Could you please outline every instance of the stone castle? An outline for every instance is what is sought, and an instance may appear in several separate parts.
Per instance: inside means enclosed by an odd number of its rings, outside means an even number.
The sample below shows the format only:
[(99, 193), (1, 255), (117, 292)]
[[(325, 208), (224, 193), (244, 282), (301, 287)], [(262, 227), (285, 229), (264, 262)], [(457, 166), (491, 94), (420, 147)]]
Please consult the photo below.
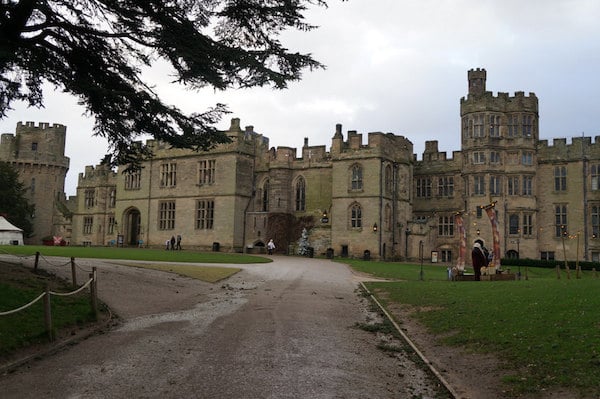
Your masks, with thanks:
[(600, 261), (600, 143), (597, 137), (572, 138), (570, 145), (565, 139), (539, 140), (538, 100), (534, 93), (494, 94), (486, 90), (486, 70), (468, 70), (468, 95), (460, 100), (461, 150), (453, 152), (451, 158), (438, 150), (438, 141), (427, 141), (420, 161), (413, 152), (413, 144), (407, 138), (390, 133), (368, 133), (366, 139), (354, 130), (343, 133), (341, 124), (336, 126), (328, 152), (324, 145), (311, 146), (306, 138), (300, 154), (290, 147), (269, 148), (268, 139), (249, 126), (242, 129), (237, 118), (226, 132), (232, 141), (205, 153), (171, 148), (159, 141), (147, 141), (155, 154), (138, 172), (120, 173), (101, 165), (88, 167), (79, 175), (77, 195), (68, 199), (62, 194), (69, 159), (64, 157), (65, 126), (19, 124), (15, 135), (3, 134), (0, 159), (15, 164), (36, 205), (36, 236), (29, 241), (39, 243), (42, 234), (62, 235), (73, 245), (128, 245), (160, 247), (172, 236), (182, 235), (184, 248), (241, 252), (261, 252), (272, 237), (279, 253), (294, 253), (303, 228), (309, 232), (309, 242), (316, 255), (402, 259), (424, 259), (447, 263), (456, 262), (460, 244), (456, 215), (463, 217), (467, 243), (479, 238), (492, 243), (492, 228), (483, 207), (493, 205), (499, 229), (502, 256), (556, 260), (567, 258)]
[(33, 237), (24, 241), (28, 243), (41, 243), (42, 238), (53, 234), (67, 235), (70, 230), (71, 213), (67, 207), (67, 200), (64, 193), (65, 178), (69, 167), (69, 158), (64, 156), (66, 133), (66, 127), (59, 124), (40, 123), (37, 127), (33, 122), (17, 123), (16, 134), (0, 134), (0, 161), (11, 163), (18, 173), (21, 180), (27, 190), (29, 202), (35, 205), (35, 213), (33, 217)]

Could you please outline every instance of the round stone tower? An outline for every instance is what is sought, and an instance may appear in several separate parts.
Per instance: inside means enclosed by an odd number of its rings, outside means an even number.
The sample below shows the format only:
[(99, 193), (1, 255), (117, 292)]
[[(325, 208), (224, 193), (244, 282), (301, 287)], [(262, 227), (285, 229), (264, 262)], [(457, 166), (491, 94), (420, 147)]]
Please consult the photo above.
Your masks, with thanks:
[(40, 123), (36, 126), (33, 122), (18, 122), (15, 135), (3, 134), (0, 149), (0, 160), (10, 163), (18, 171), (20, 179), (24, 185), (29, 201), (35, 205), (35, 213), (33, 219), (33, 236), (25, 239), (25, 243), (39, 244), (44, 236), (57, 234), (53, 227), (57, 202), (63, 199), (66, 174), (69, 167), (69, 158), (64, 156), (66, 135), (66, 126), (58, 124)]

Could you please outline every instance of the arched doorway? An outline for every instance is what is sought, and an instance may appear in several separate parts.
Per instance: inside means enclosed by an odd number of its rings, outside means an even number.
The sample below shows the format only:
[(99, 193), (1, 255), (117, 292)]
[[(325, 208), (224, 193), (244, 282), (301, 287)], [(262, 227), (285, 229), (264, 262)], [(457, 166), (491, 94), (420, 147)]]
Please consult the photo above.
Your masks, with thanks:
[(506, 255), (508, 259), (519, 259), (519, 253), (517, 251), (513, 250), (508, 250), (510, 251), (507, 251)]
[(124, 227), (125, 241), (128, 245), (132, 245), (137, 246), (141, 237), (140, 238), (141, 228), (141, 216), (140, 211), (136, 208), (130, 208), (125, 212), (124, 217)]

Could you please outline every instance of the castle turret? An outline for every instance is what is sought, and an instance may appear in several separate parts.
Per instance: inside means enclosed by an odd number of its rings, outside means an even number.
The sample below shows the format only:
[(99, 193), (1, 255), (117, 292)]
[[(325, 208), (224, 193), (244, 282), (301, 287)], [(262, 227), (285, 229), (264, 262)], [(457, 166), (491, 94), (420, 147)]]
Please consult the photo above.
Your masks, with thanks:
[(35, 214), (33, 220), (34, 235), (30, 239), (26, 239), (25, 243), (40, 243), (42, 237), (49, 235), (64, 235), (65, 231), (58, 231), (55, 227), (57, 220), (61, 218), (57, 213), (57, 209), (63, 209), (57, 204), (64, 196), (64, 187), (66, 175), (69, 167), (69, 158), (64, 156), (66, 133), (66, 126), (58, 124), (40, 123), (36, 126), (33, 122), (22, 123), (18, 122), (15, 135), (3, 134), (1, 139), (0, 160), (10, 163), (18, 171), (20, 179), (27, 191), (28, 200), (35, 205)]
[(486, 70), (478, 68), (476, 69), (472, 69), (468, 71), (469, 95), (483, 95), (486, 90)]
[[(535, 193), (537, 156), (538, 122), (538, 100), (534, 93), (515, 92), (513, 97), (507, 93), (494, 94), (485, 89), (486, 70), (480, 68), (468, 70), (468, 96), (460, 100), (461, 129), (462, 177), (466, 188), (465, 203), (467, 214), (476, 215), (470, 227), (481, 221), (482, 206), (495, 203), (496, 219), (500, 226), (507, 226), (506, 231), (512, 239), (522, 238), (519, 232), (534, 223), (538, 206)], [(481, 229), (479, 224), (476, 230), (467, 231), (467, 236), (474, 237), (478, 231), (489, 240), (493, 234)], [(534, 249), (534, 235), (530, 234), (522, 242), (522, 248)]]
[(340, 154), (342, 151), (343, 146), (344, 142), (342, 131), (342, 124), (336, 124), (336, 128), (335, 133), (332, 139), (331, 152), (333, 154)]

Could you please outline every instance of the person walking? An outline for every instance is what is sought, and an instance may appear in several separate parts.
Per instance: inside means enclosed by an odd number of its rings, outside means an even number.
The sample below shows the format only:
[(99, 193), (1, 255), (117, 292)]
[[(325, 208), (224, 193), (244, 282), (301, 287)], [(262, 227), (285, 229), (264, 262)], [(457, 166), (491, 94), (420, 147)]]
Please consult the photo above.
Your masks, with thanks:
[(177, 236), (176, 243), (176, 248), (177, 250), (181, 250), (182, 249), (181, 244), (182, 237), (179, 233)]
[(480, 238), (479, 238), (475, 240), (475, 243), (479, 243), (482, 251), (486, 259), (486, 267), (490, 263), (492, 255), (491, 255), (489, 251), (485, 246), (485, 242)]
[(271, 238), (267, 245), (268, 253), (270, 255), (274, 254), (273, 253), (273, 251), (276, 247), (272, 239)]
[(176, 241), (175, 236), (172, 236), (170, 240), (170, 248), (171, 250), (175, 250)]
[(477, 241), (473, 244), (472, 255), (472, 262), (476, 281), (481, 281), (481, 268), (487, 266), (487, 258), (483, 251), (480, 243)]

